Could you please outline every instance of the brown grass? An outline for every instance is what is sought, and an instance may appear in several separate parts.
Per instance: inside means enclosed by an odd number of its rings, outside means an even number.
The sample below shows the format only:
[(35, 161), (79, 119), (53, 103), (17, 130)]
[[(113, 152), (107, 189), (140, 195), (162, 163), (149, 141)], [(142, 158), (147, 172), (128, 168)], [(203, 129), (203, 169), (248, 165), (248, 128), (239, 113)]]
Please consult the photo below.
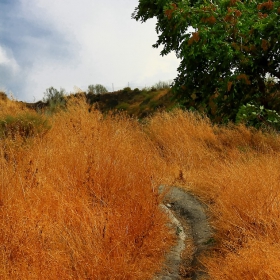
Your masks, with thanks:
[(11, 114), (19, 113), (23, 112), (26, 108), (26, 107), (22, 102), (18, 102), (10, 99), (7, 97), (5, 93), (0, 90), (0, 117)]
[(279, 213), (280, 199), (280, 174), (279, 170), (280, 162), (280, 139), (278, 135), (265, 133), (240, 126), (236, 127), (232, 125), (225, 127), (219, 127), (211, 125), (208, 120), (191, 113), (179, 111), (170, 114), (164, 113), (152, 118), (150, 122), (150, 135), (158, 145), (161, 155), (169, 165), (174, 178), (174, 183), (179, 184), (198, 195), (208, 204), (211, 221), (216, 231), (215, 238), (216, 242), (212, 254), (202, 260), (206, 267), (211, 279), (223, 280), (234, 279), (280, 279), (280, 255), (279, 251), (280, 231), (280, 217)]
[(279, 213), (280, 199), (280, 181), (279, 164), (280, 139), (277, 134), (261, 132), (241, 126), (230, 125), (222, 127), (212, 125), (208, 119), (195, 114), (181, 111), (157, 114), (142, 125), (123, 115), (103, 116), (97, 111), (88, 112), (87, 106), (82, 102), (74, 101), (68, 110), (52, 117), (52, 129), (43, 137), (38, 137), (23, 143), (8, 139), (1, 141), (0, 160), (1, 173), (0, 206), (0, 245), (1, 250), (0, 279), (151, 279), (153, 274), (161, 267), (165, 253), (173, 243), (165, 218), (158, 206), (160, 199), (157, 190), (158, 185), (172, 183), (183, 187), (199, 196), (209, 207), (209, 216), (215, 229), (215, 244), (212, 252), (201, 259), (207, 269), (211, 280), (280, 279), (280, 253), (279, 247), (280, 217)]
[(158, 206), (159, 200), (157, 189), (163, 173), (159, 167), (161, 161), (154, 152), (152, 144), (135, 121), (121, 116), (104, 118), (97, 111), (89, 113), (85, 104), (73, 104), (69, 111), (54, 116), (52, 122), (52, 130), (41, 139), (34, 139), (23, 146), (16, 145), (8, 139), (2, 142), (1, 152), (0, 233), (1, 254), (0, 269), (1, 279), (148, 279), (161, 267), (165, 253), (173, 242), (166, 224), (166, 218)]

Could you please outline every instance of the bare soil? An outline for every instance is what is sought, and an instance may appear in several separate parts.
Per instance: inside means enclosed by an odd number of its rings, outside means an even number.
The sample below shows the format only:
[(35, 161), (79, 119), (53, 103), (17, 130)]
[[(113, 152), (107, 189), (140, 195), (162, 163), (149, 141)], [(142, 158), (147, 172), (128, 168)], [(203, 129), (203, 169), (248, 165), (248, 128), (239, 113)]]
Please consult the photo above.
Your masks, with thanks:
[(177, 237), (177, 243), (168, 254), (166, 258), (166, 264), (159, 275), (156, 276), (155, 279), (166, 280), (193, 279), (209, 279), (203, 266), (199, 261), (200, 256), (210, 250), (213, 243), (213, 230), (210, 225), (206, 214), (207, 210), (207, 207), (193, 195), (177, 187), (166, 188), (162, 186), (160, 188), (160, 192), (166, 192), (163, 205), (161, 205), (162, 209), (166, 212), (169, 217), (171, 224), (175, 229)]

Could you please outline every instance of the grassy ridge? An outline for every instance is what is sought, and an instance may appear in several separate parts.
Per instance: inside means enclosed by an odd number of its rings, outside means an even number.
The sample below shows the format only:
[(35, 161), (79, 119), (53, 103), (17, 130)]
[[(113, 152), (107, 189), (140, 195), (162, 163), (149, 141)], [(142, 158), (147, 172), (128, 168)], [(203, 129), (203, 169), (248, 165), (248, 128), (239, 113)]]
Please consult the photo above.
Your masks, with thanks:
[[(170, 248), (172, 241), (165, 217), (157, 206), (161, 199), (156, 191), (158, 184), (176, 184), (198, 195), (209, 207), (209, 215), (216, 232), (214, 238), (215, 250), (202, 259), (212, 280), (280, 279), (279, 251), (280, 225), (279, 211), (280, 195), (279, 164), (280, 140), (278, 134), (266, 133), (240, 125), (218, 126), (197, 114), (178, 110), (158, 113), (148, 119), (142, 124), (122, 114), (104, 116), (97, 110), (89, 110), (85, 100), (74, 99), (65, 110), (52, 116), (49, 120), (52, 127), (46, 134), (21, 142), (19, 137), (1, 139), (0, 155), (1, 178), (0, 199), (0, 239), (3, 250), (0, 266), (0, 275), (5, 279), (148, 279), (162, 266), (165, 252)], [(2, 115), (25, 111), (19, 103), (1, 103)]]
[(100, 94), (86, 94), (88, 103), (98, 108), (101, 112), (106, 113), (110, 111), (124, 111), (131, 116), (139, 118), (143, 118), (148, 116), (154, 113), (159, 110), (169, 110), (173, 108), (176, 104), (176, 100), (173, 100), (173, 95), (170, 88), (157, 88), (145, 89), (141, 90), (137, 89), (132, 90), (129, 88), (125, 88), (117, 92), (108, 93)]

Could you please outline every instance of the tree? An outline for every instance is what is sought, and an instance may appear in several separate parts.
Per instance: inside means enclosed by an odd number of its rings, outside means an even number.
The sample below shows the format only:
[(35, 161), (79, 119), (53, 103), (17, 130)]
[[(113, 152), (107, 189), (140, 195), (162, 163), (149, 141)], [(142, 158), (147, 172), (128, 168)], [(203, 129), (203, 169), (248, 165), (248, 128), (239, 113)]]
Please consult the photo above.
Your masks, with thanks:
[(89, 85), (88, 88), (88, 93), (95, 94), (101, 94), (106, 93), (109, 91), (104, 86), (100, 84), (95, 84), (97, 85)]
[(61, 109), (65, 109), (66, 105), (66, 97), (65, 99), (66, 94), (64, 89), (60, 89), (60, 91), (59, 91), (53, 87), (49, 87), (51, 88), (46, 89), (46, 91), (44, 94), (43, 102), (46, 102), (49, 108), (50, 113), (51, 112), (55, 112)]
[[(249, 102), (255, 102), (271, 109), (280, 109), (280, 102), (276, 100), (280, 94), (280, 49), (279, 45), (280, 39), (280, 1), (271, 1), (263, 2), (259, 0), (244, 1), (238, 0), (141, 0), (131, 17), (144, 22), (153, 17), (157, 18), (156, 30), (158, 34), (158, 40), (152, 47), (163, 45), (162, 56), (174, 51), (181, 62), (173, 86), (177, 96), (186, 106), (205, 111), (216, 120), (221, 121), (229, 119), (234, 119), (240, 107)], [(273, 77), (273, 82), (267, 82), (267, 76)]]

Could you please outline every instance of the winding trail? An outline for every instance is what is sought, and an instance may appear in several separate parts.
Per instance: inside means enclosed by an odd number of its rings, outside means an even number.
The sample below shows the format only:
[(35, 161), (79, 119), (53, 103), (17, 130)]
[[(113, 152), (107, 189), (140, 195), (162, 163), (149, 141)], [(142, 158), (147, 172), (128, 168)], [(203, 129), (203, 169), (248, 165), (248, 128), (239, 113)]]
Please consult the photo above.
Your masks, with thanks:
[[(160, 206), (167, 214), (170, 220), (171, 226), (175, 227), (177, 238), (177, 243), (167, 255), (166, 260), (166, 264), (161, 273), (154, 278), (154, 280), (169, 280), (190, 279), (194, 280), (205, 279), (209, 279), (203, 268), (203, 266), (198, 260), (200, 255), (211, 248), (212, 243), (213, 230), (210, 226), (206, 212), (206, 206), (193, 195), (177, 187), (171, 187), (164, 198), (164, 203)], [(187, 258), (184, 257), (184, 253), (189, 247), (192, 248), (192, 257), (188, 256)], [(158, 191), (163, 192), (165, 188), (161, 185)], [(187, 243), (192, 242), (191, 246)], [(191, 255), (189, 251), (187, 255)]]

